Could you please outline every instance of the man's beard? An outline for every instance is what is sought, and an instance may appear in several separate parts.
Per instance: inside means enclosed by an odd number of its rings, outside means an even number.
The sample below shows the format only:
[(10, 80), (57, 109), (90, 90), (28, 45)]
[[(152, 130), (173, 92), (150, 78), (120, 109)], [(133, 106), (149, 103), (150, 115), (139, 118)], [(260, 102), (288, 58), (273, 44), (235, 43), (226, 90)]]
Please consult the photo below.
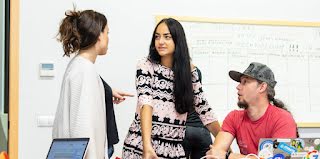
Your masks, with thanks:
[(239, 108), (246, 109), (248, 108), (248, 103), (245, 101), (242, 102), (240, 101), (239, 100), (237, 104)]

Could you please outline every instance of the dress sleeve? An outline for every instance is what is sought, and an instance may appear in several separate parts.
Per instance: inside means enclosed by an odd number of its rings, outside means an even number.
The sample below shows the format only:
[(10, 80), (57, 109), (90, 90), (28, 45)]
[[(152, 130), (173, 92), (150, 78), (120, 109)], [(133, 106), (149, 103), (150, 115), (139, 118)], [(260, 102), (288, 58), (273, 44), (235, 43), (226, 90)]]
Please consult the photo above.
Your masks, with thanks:
[(153, 105), (152, 84), (153, 80), (152, 75), (154, 72), (150, 72), (153, 71), (152, 64), (149, 60), (145, 59), (138, 61), (136, 72), (136, 86), (138, 101), (138, 107), (140, 108), (144, 105), (154, 106)]
[(209, 105), (202, 88), (202, 85), (200, 81), (199, 75), (197, 71), (193, 71), (192, 74), (192, 79), (194, 96), (194, 100), (195, 110), (198, 114), (204, 125), (206, 125), (213, 122), (218, 120), (217, 116), (216, 115), (210, 105)]

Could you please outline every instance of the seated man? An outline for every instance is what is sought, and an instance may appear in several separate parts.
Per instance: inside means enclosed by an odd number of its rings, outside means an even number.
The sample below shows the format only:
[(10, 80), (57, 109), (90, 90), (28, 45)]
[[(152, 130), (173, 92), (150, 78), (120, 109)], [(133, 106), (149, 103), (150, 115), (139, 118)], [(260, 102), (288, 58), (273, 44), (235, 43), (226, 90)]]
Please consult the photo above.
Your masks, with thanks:
[[(275, 80), (272, 70), (264, 64), (254, 62), (249, 65), (249, 67), (242, 73), (235, 71), (230, 71), (229, 74), (230, 78), (240, 83), (237, 85), (238, 95), (238, 106), (244, 110), (235, 110), (229, 113), (223, 122), (222, 129), (218, 134), (213, 144), (207, 154), (207, 155), (214, 156), (213, 158), (243, 158), (248, 154), (257, 154), (259, 139), (262, 138), (297, 138), (297, 129), (296, 124), (291, 114), (280, 100), (274, 98), (275, 94), (274, 88), (277, 82)], [(236, 138), (241, 154), (236, 153), (232, 153), (228, 150), (234, 138)]]

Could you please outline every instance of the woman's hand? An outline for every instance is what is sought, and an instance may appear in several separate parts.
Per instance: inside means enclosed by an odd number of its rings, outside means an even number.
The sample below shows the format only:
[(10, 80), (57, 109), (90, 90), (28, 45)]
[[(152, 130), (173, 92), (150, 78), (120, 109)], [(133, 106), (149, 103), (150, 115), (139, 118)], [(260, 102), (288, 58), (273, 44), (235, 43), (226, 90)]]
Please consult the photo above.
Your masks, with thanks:
[(144, 148), (143, 153), (143, 159), (158, 159), (158, 157), (155, 152), (153, 148), (151, 147), (147, 148)]
[(114, 104), (118, 104), (122, 102), (127, 98), (124, 97), (134, 97), (134, 95), (129, 93), (124, 92), (114, 89), (112, 89), (113, 102)]

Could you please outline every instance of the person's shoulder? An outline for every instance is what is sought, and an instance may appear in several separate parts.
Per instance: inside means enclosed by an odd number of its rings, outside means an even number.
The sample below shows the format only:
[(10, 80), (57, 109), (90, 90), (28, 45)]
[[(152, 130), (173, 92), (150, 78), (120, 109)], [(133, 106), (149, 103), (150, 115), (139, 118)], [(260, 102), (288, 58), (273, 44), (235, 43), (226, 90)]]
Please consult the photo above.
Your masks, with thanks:
[(270, 117), (269, 115), (269, 119), (272, 119), (268, 121), (271, 125), (275, 125), (276, 127), (280, 127), (279, 129), (283, 126), (289, 127), (290, 129), (296, 127), (296, 122), (292, 115), (289, 111), (286, 110), (272, 105), (271, 110), (273, 111), (271, 115)]
[(90, 61), (89, 60), (79, 56), (78, 57), (74, 57), (70, 63), (70, 64), (67, 71), (68, 71), (67, 77), (68, 75), (70, 79), (71, 78), (72, 78), (92, 76), (97, 74), (94, 64)]
[(282, 108), (280, 108), (274, 105), (270, 104), (269, 106), (270, 106), (271, 111), (282, 114), (290, 114), (290, 112)]
[(232, 111), (228, 113), (228, 114), (225, 118), (223, 122), (222, 129), (224, 131), (226, 131), (234, 135), (236, 134), (236, 129), (240, 127), (239, 126), (242, 124), (244, 117), (244, 115), (246, 111), (244, 110), (232, 110)]
[(137, 63), (137, 69), (148, 68), (152, 66), (152, 62), (146, 57), (139, 59)]
[(90, 61), (90, 60), (79, 55), (78, 55), (74, 57), (70, 62), (73, 69), (78, 69), (76, 68), (87, 70), (87, 69), (91, 69), (95, 68), (94, 63)]
[(285, 117), (288, 118), (292, 118), (292, 114), (288, 111), (284, 109), (278, 107), (274, 105), (270, 105), (271, 107), (272, 114), (274, 117), (275, 118), (281, 118)]
[(231, 110), (233, 111), (229, 112), (227, 116), (230, 117), (243, 117), (245, 113), (245, 110)]
[(191, 67), (192, 79), (193, 82), (198, 82), (200, 79), (200, 83), (202, 78), (202, 77), (200, 69), (199, 69), (194, 65), (191, 63)]

